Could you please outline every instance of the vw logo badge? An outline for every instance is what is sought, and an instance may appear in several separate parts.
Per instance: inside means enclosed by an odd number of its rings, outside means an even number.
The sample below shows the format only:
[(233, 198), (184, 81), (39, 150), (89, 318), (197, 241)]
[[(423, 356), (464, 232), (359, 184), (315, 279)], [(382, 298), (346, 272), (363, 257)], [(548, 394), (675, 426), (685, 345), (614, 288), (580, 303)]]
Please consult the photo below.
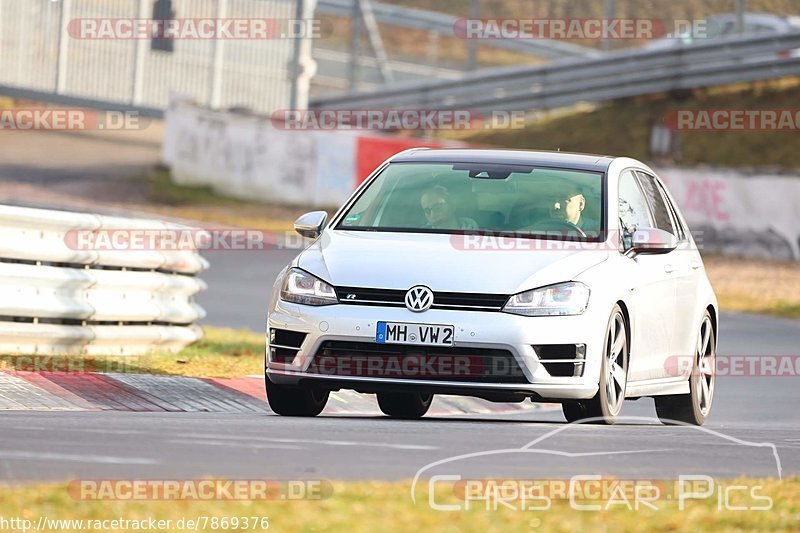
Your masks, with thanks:
[(405, 296), (405, 305), (410, 311), (417, 312), (423, 312), (429, 309), (433, 303), (433, 292), (428, 287), (422, 286), (415, 286), (408, 290)]

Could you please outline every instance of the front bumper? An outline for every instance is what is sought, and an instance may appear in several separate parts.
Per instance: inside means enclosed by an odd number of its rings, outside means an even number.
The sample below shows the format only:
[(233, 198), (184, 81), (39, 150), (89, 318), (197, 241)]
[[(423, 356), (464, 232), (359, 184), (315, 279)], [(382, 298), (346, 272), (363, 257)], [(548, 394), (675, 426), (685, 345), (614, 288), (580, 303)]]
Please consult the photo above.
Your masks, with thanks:
[[(412, 390), (489, 397), (529, 396), (536, 401), (592, 398), (597, 393), (603, 341), (608, 315), (602, 310), (593, 310), (591, 304), (583, 315), (558, 317), (525, 317), (499, 312), (440, 310), (433, 309), (422, 313), (414, 313), (404, 308), (348, 305), (341, 304), (321, 307), (304, 306), (277, 300), (268, 313), (268, 329), (285, 329), (306, 334), (297, 356), (289, 362), (268, 361), (266, 367), (267, 378), (278, 384), (313, 384), (329, 389), (345, 388), (369, 392), (385, 390)], [(506, 350), (512, 354), (525, 378), (523, 383), (496, 383), (488, 379), (480, 382), (448, 380), (341, 375), (319, 372), (313, 362), (323, 342), (330, 341), (375, 343), (377, 321), (454, 325), (454, 348), (486, 348)], [(577, 377), (552, 377), (538, 356), (534, 345), (585, 344), (585, 361), (582, 375)], [(271, 352), (267, 334), (267, 355)]]

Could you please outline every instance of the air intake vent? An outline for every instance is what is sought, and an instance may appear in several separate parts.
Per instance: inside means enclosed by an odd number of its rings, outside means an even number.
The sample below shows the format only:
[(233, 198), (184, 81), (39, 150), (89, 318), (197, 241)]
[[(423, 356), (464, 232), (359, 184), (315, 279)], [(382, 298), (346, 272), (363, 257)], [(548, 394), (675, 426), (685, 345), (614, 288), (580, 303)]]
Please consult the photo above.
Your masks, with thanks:
[(290, 364), (298, 353), (307, 335), (306, 333), (280, 329), (274, 329), (270, 328), (269, 353), (269, 360), (272, 362)]
[(583, 375), (585, 359), (585, 344), (560, 344), (558, 345), (543, 345), (533, 346), (536, 353), (547, 372), (553, 377), (579, 377)]

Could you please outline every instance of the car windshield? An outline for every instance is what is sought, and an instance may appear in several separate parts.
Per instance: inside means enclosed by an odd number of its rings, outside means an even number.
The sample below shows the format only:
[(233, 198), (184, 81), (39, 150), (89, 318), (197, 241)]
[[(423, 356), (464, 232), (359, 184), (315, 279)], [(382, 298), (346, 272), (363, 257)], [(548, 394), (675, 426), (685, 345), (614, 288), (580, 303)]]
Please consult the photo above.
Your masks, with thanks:
[(597, 172), (486, 163), (391, 163), (364, 190), (340, 220), (337, 229), (372, 231), (449, 233), (472, 232), (511, 233), (521, 236), (578, 239), (595, 239), (600, 236), (602, 212), (602, 173)]

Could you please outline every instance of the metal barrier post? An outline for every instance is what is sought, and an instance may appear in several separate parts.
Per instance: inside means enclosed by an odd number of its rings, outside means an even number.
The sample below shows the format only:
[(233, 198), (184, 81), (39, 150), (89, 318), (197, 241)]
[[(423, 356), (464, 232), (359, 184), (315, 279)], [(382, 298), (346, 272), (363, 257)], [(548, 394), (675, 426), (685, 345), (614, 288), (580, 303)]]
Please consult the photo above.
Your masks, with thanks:
[[(143, 98), (144, 68), (144, 64), (149, 43), (143, 39), (134, 40), (135, 52), (132, 81), (131, 102), (134, 106), (141, 103)], [(137, 15), (139, 19), (143, 19), (147, 18), (148, 4), (148, 0), (139, 0), (138, 14)]]
[[(305, 109), (308, 105), (311, 79), (316, 71), (316, 64), (312, 56), (312, 47), (311, 36), (294, 36), (293, 50), (291, 62), (289, 69), (291, 80), (289, 109)], [(307, 21), (312, 19), (316, 6), (316, 0), (297, 0), (295, 18), (299, 21)]]
[(58, 50), (56, 71), (55, 94), (63, 94), (66, 89), (68, 68), (69, 46), (70, 37), (68, 31), (68, 27), (71, 10), (71, 0), (62, 0), (60, 4), (61, 8), (59, 23), (59, 33)]
[[(224, 58), (224, 41), (218, 38), (213, 40), (213, 47), (211, 67), (211, 81), (209, 93), (209, 106), (213, 109), (218, 109), (221, 105), (221, 98)], [(217, 0), (216, 19), (219, 21), (227, 16), (228, 0)]]

